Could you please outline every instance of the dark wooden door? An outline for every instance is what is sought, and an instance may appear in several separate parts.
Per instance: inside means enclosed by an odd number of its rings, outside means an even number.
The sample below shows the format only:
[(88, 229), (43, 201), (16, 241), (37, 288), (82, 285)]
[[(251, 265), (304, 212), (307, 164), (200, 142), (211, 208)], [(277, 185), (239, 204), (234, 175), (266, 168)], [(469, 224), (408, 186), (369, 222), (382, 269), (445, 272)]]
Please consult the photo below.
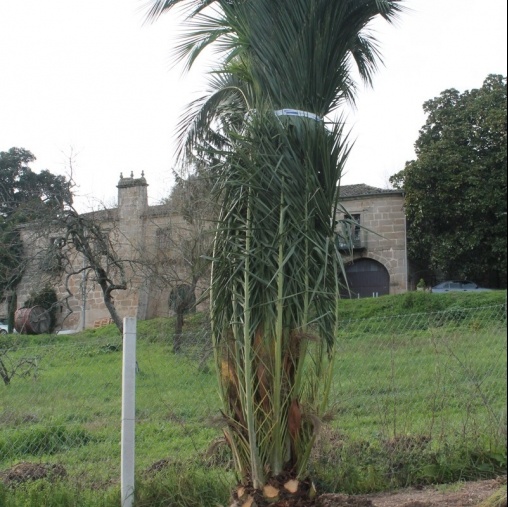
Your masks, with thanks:
[(390, 276), (386, 268), (380, 263), (371, 259), (361, 259), (349, 264), (346, 268), (346, 273), (351, 295), (351, 298), (375, 297), (389, 294)]

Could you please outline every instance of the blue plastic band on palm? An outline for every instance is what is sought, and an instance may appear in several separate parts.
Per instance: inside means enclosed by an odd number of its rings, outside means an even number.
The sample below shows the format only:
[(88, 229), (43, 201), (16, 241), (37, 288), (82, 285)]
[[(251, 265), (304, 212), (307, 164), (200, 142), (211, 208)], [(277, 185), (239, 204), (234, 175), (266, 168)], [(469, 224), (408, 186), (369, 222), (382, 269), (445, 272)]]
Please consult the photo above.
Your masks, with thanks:
[(295, 116), (308, 118), (318, 122), (322, 122), (324, 118), (322, 118), (317, 115), (316, 114), (304, 111), (292, 109), (283, 109), (279, 110), (273, 112), (277, 116)]

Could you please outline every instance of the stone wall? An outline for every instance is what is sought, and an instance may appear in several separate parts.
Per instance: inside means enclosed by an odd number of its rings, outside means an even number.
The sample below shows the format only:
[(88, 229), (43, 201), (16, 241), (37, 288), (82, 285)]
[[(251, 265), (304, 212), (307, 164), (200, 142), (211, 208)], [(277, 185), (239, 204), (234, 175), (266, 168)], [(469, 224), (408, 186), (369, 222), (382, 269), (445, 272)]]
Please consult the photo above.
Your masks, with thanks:
[[(195, 227), (210, 227), (210, 224), (190, 224), (166, 205), (148, 207), (147, 190), (148, 185), (142, 173), (139, 179), (132, 174), (129, 178), (121, 177), (118, 184), (118, 208), (87, 214), (91, 218), (100, 222), (103, 229), (108, 231), (118, 257), (129, 262), (125, 264), (128, 289), (114, 291), (114, 304), (121, 317), (133, 316), (139, 319), (146, 319), (171, 315), (168, 303), (171, 288), (183, 283), (192, 283), (184, 246), (196, 233)], [(390, 294), (397, 294), (407, 290), (407, 271), (404, 202), (403, 193), (395, 191), (385, 191), (364, 185), (343, 186), (341, 202), (349, 214), (360, 216), (360, 246), (344, 258), (346, 263), (360, 259), (371, 259), (380, 263), (386, 268), (390, 277)], [(28, 298), (31, 292), (49, 282), (56, 290), (61, 302), (58, 314), (61, 329), (79, 330), (96, 327), (109, 322), (110, 316), (104, 304), (103, 295), (91, 271), (84, 271), (69, 278), (66, 285), (64, 273), (48, 273), (40, 269), (40, 254), (52, 239), (43, 234), (39, 237), (28, 229), (23, 234), (31, 262), (17, 291), (19, 307)], [(199, 298), (209, 287), (209, 272), (197, 282), (196, 294)], [(83, 259), (75, 252), (71, 257), (75, 272), (83, 266)], [(199, 309), (206, 309), (206, 300)], [(337, 218), (344, 219), (343, 211)]]
[[(408, 289), (407, 284), (407, 274), (406, 229), (404, 206), (404, 197), (401, 191), (385, 191), (368, 187), (372, 193), (366, 193), (358, 195), (349, 195), (341, 199), (341, 203), (350, 215), (360, 215), (360, 248), (355, 249), (352, 256), (348, 255), (345, 259), (346, 263), (363, 258), (372, 259), (382, 264), (387, 270), (390, 276), (390, 294), (396, 294), (404, 292)], [(345, 213), (340, 213), (338, 218), (342, 219)]]
[[(118, 199), (119, 205), (117, 209), (88, 213), (87, 218), (100, 223), (102, 230), (107, 232), (119, 259), (130, 262), (124, 262), (128, 289), (113, 291), (114, 305), (121, 317), (133, 316), (142, 319), (149, 317), (147, 311), (150, 293), (146, 289), (146, 270), (140, 268), (142, 260), (146, 260), (147, 252), (153, 250), (154, 227), (162, 227), (167, 220), (168, 213), (162, 213), (146, 234), (146, 218), (148, 209), (147, 184), (144, 177), (136, 178), (131, 174), (130, 178), (121, 177), (118, 186)], [(60, 302), (58, 312), (58, 328), (69, 330), (80, 330), (101, 325), (110, 322), (110, 316), (104, 303), (104, 298), (101, 288), (95, 281), (93, 271), (87, 270), (71, 276), (66, 276), (69, 271), (78, 272), (84, 265), (83, 258), (76, 252), (68, 251), (66, 256), (73, 268), (60, 272), (48, 272), (41, 268), (41, 260), (51, 241), (51, 236), (58, 236), (58, 231), (38, 237), (36, 232), (28, 228), (22, 233), (29, 262), (22, 280), (17, 289), (18, 307), (22, 306), (31, 294), (47, 284), (55, 288)]]

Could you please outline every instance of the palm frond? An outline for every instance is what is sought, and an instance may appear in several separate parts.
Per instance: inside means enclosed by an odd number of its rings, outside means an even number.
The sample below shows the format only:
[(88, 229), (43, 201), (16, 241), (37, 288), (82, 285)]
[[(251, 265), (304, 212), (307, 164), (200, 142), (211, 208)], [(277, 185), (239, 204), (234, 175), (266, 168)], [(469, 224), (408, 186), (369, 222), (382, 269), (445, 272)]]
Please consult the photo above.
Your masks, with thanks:
[(159, 18), (163, 14), (168, 12), (176, 7), (181, 7), (188, 12), (188, 17), (190, 18), (198, 14), (218, 0), (149, 0), (146, 2), (147, 8), (147, 12), (146, 17), (148, 21), (153, 21)]
[[(278, 118), (269, 107), (258, 105), (250, 115), (248, 126), (234, 141), (233, 148), (225, 159), (220, 177), (224, 210), (217, 233), (212, 292), (212, 315), (215, 344), (225, 354), (237, 358), (233, 362), (246, 392), (252, 398), (249, 406), (250, 422), (245, 427), (256, 427), (257, 454), (251, 466), (260, 461), (276, 475), (287, 467), (300, 467), (300, 446), (306, 449), (315, 434), (312, 428), (305, 426), (306, 414), (319, 413), (317, 386), (325, 371), (323, 364), (333, 349), (337, 323), (335, 308), (338, 294), (334, 223), (330, 215), (337, 207), (337, 181), (349, 150), (341, 124), (327, 130), (324, 124), (303, 118)], [(315, 351), (315, 360), (310, 363), (304, 360), (309, 347)], [(307, 343), (298, 336), (313, 336), (312, 341)], [(311, 375), (310, 364), (316, 369)], [(308, 390), (308, 382), (315, 384)]]
[(271, 99), (275, 108), (286, 107), (307, 110), (323, 116), (327, 115), (344, 100), (354, 100), (354, 89), (351, 78), (351, 60), (355, 63), (363, 80), (370, 84), (381, 55), (375, 39), (368, 31), (368, 25), (376, 17), (380, 15), (390, 22), (394, 21), (403, 9), (399, 0), (346, 0), (331, 2), (327, 0), (229, 0), (154, 0), (146, 17), (153, 19), (179, 5), (184, 6), (188, 14), (188, 31), (182, 37), (181, 43), (175, 48), (175, 58), (187, 60), (187, 66), (191, 66), (206, 47), (213, 46), (222, 54), (222, 61), (227, 62), (240, 55), (250, 62), (251, 81), (259, 84), (259, 90)]
[(208, 82), (207, 94), (189, 104), (179, 121), (176, 136), (178, 148), (177, 156), (180, 160), (196, 158), (200, 159), (212, 152), (216, 154), (226, 149), (231, 144), (227, 134), (232, 131), (240, 129), (244, 121), (246, 113), (249, 109), (249, 101), (252, 93), (247, 82), (238, 78), (235, 74), (228, 72), (221, 72), (210, 75)]
[(186, 60), (186, 69), (189, 70), (204, 50), (212, 45), (217, 53), (222, 52), (226, 55), (223, 59), (227, 59), (227, 54), (234, 52), (236, 47), (234, 34), (231, 27), (219, 10), (217, 13), (216, 9), (211, 9), (210, 14), (200, 13), (192, 17), (188, 24), (188, 29), (180, 38), (180, 42), (173, 50), (173, 57), (176, 62)]
[[(212, 330), (227, 427), (225, 434), (233, 451), (238, 471), (256, 487), (262, 486), (268, 477), (286, 471), (303, 474), (329, 392), (338, 319), (338, 302), (344, 267), (336, 245), (336, 216), (340, 209), (338, 184), (351, 147), (341, 121), (330, 125), (321, 120), (346, 102), (354, 102), (357, 86), (353, 77), (355, 66), (361, 79), (369, 85), (381, 59), (379, 46), (368, 25), (378, 15), (392, 23), (402, 10), (400, 0), (154, 0), (148, 16), (151, 20), (179, 5), (187, 10), (186, 31), (174, 53), (190, 67), (207, 47), (216, 49), (219, 63), (209, 79), (209, 93), (191, 104), (179, 123), (180, 154), (209, 162), (216, 182), (214, 189), (222, 207), (214, 245), (211, 292)], [(274, 113), (286, 107), (310, 113), (300, 117)]]

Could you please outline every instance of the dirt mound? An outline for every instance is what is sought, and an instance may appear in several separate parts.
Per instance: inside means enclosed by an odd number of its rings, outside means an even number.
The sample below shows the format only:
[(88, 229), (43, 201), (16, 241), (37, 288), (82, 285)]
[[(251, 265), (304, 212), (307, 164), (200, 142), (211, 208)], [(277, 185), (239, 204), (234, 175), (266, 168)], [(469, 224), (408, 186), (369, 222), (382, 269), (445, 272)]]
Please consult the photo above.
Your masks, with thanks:
[(251, 505), (258, 507), (264, 507), (268, 505), (272, 507), (474, 507), (478, 507), (506, 482), (506, 475), (495, 480), (488, 480), (460, 483), (433, 487), (415, 488), (384, 493), (360, 495), (330, 494), (324, 494), (311, 500), (301, 497), (281, 498), (277, 501), (269, 503), (253, 494), (254, 503), (237, 501), (233, 503), (234, 506)]
[(316, 504), (317, 507), (375, 507), (371, 500), (363, 497), (358, 496), (340, 495), (324, 495), (319, 497)]
[(22, 462), (0, 473), (0, 480), (7, 485), (13, 485), (25, 482), (43, 479), (47, 479), (52, 481), (66, 477), (67, 473), (64, 467), (59, 464), (48, 464), (38, 463)]

